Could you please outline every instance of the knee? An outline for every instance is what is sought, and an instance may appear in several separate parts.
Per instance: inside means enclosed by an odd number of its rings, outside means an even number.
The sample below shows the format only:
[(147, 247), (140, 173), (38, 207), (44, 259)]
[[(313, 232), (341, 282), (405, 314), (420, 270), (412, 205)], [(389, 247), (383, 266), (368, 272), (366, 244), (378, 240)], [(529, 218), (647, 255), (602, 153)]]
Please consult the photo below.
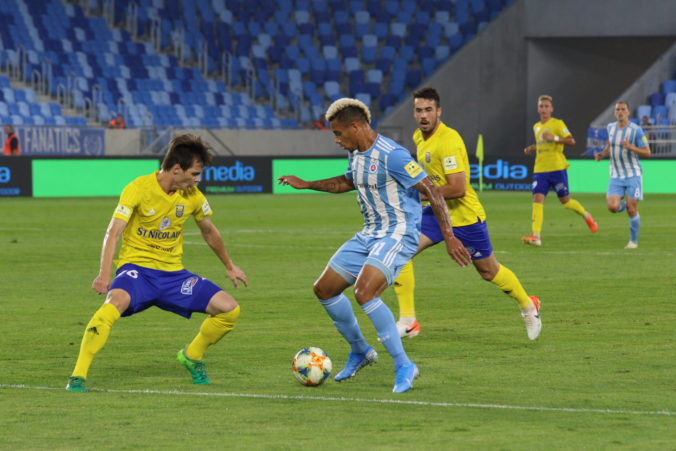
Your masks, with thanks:
[(360, 286), (355, 286), (354, 293), (355, 299), (359, 305), (363, 305), (376, 297), (376, 295), (372, 291)]
[(483, 272), (479, 272), (479, 273), (483, 280), (490, 282), (494, 279), (497, 273), (496, 272), (488, 271), (481, 271)]
[(313, 291), (316, 297), (321, 300), (325, 300), (329, 299), (334, 296), (330, 292), (325, 285), (323, 285), (320, 281), (316, 281), (313, 285)]

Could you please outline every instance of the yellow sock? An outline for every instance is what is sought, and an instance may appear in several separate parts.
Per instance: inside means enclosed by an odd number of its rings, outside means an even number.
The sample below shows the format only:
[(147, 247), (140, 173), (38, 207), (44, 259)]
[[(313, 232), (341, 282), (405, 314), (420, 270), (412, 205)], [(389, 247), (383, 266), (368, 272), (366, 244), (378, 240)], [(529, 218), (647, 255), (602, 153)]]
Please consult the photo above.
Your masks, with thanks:
[(562, 204), (564, 208), (571, 210), (584, 217), (585, 217), (587, 213), (584, 207), (577, 201), (571, 198), (570, 198), (568, 202), (564, 204)]
[(499, 269), (495, 277), (490, 281), (505, 293), (516, 300), (518, 303), (520, 308), (528, 308), (532, 302), (516, 275), (508, 268), (500, 264)]
[(397, 297), (399, 306), (399, 316), (407, 318), (415, 318), (415, 305), (414, 298), (415, 280), (412, 260), (410, 260), (403, 266), (399, 275), (395, 281), (394, 286), (395, 293)]
[(188, 346), (185, 351), (186, 356), (193, 360), (202, 360), (208, 346), (216, 343), (234, 328), (236, 322), (240, 314), (240, 308), (239, 305), (229, 312), (211, 316), (204, 320), (197, 335), (194, 339)]
[(105, 304), (97, 310), (87, 325), (81, 343), (79, 355), (72, 376), (86, 378), (90, 367), (94, 358), (99, 351), (103, 348), (107, 341), (113, 324), (120, 318), (120, 314), (116, 307), (111, 304)]
[(532, 231), (534, 235), (540, 236), (544, 217), (544, 204), (540, 203), (534, 202), (532, 208)]

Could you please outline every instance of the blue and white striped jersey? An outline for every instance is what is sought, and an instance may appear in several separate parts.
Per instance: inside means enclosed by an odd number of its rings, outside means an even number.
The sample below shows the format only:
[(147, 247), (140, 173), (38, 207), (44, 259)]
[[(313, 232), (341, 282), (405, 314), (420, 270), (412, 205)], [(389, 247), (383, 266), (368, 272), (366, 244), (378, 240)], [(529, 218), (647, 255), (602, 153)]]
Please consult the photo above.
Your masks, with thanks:
[(363, 234), (377, 239), (391, 234), (395, 239), (407, 235), (420, 233), (421, 209), (419, 192), (412, 187), (428, 175), (415, 161), (408, 150), (388, 138), (378, 135), (372, 147), (363, 153), (357, 150), (350, 153), (348, 157), (349, 163), (345, 176), (353, 182), (358, 192), (358, 201), (364, 220)]
[(610, 142), (610, 176), (613, 178), (624, 178), (638, 176), (642, 176), (642, 169), (639, 160), (639, 156), (629, 150), (623, 148), (622, 142), (628, 139), (629, 143), (640, 148), (647, 146), (647, 139), (641, 127), (631, 122), (625, 128), (620, 128), (617, 121), (607, 125), (609, 144)]

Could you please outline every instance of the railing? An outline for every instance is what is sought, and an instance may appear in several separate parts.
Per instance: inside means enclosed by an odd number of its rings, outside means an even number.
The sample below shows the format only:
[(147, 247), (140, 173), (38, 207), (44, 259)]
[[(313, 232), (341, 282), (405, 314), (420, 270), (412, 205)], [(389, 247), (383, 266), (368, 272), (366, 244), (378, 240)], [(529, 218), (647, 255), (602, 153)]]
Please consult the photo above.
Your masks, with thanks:
[[(651, 158), (672, 158), (676, 157), (676, 123), (675, 125), (651, 126), (641, 126), (648, 140), (648, 144), (651, 150)], [(591, 127), (588, 132), (586, 151), (583, 155), (592, 157), (595, 153), (602, 152), (608, 140), (606, 129)]]
[(665, 157), (676, 157), (676, 125), (671, 125), (669, 126), (646, 126), (642, 127), (648, 138), (648, 143), (651, 150), (651, 156), (656, 158)]
[(129, 33), (132, 39), (136, 39), (138, 35), (138, 6), (135, 2), (131, 2), (126, 8), (125, 24), (125, 28)]

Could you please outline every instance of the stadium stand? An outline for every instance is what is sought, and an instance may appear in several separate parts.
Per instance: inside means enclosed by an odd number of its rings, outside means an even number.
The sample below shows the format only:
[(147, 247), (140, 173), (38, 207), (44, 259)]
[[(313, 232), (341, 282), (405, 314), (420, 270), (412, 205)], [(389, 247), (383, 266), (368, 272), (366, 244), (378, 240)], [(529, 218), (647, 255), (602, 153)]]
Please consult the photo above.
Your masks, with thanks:
[(653, 93), (646, 99), (647, 103), (637, 107), (632, 121), (640, 124), (643, 117), (647, 116), (651, 125), (659, 126), (676, 125), (676, 73), (673, 73), (673, 79), (663, 81), (660, 87), (660, 91)]
[[(105, 125), (117, 112), (124, 114), (128, 127), (163, 126), (230, 128), (296, 128), (301, 124), (310, 124), (337, 97), (347, 95), (367, 101), (377, 117), (386, 113), (498, 15), (513, 0), (457, 0), (453, 2), (436, 0), (331, 0), (314, 2), (307, 0), (140, 0), (133, 2), (70, 1), (48, 0), (41, 2), (20, 0), (0, 3), (0, 18), (9, 25), (0, 30), (4, 49), (0, 50), (0, 67), (7, 71), (12, 66), (23, 82), (36, 85), (64, 108), (71, 107), (89, 119)], [(23, 102), (16, 109), (6, 104), (9, 120), (19, 119), (25, 123), (87, 123), (83, 118), (43, 115), (53, 110), (36, 103)]]

